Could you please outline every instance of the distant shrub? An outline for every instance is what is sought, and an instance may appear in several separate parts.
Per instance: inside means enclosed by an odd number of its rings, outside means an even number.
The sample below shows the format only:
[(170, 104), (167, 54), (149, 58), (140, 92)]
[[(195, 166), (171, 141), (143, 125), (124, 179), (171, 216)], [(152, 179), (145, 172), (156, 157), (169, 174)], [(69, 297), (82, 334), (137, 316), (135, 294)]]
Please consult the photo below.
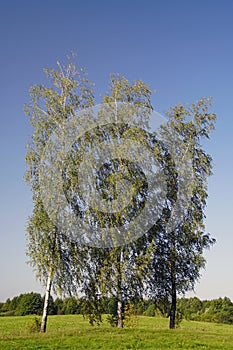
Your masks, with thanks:
[(69, 297), (63, 300), (62, 313), (65, 314), (77, 314), (81, 313), (81, 307), (79, 302), (77, 298), (73, 297)]
[(176, 325), (177, 329), (179, 327), (181, 323), (184, 318), (183, 312), (181, 310), (177, 309), (176, 312)]
[(145, 316), (154, 317), (156, 313), (155, 304), (153, 303), (154, 304), (150, 304), (147, 309), (144, 313)]
[(41, 295), (39, 293), (35, 293), (31, 292), (33, 293), (27, 293), (20, 296), (19, 301), (15, 311), (15, 315), (21, 316), (33, 314), (38, 315), (42, 314), (43, 302)]
[(41, 322), (39, 318), (37, 317), (36, 316), (30, 324), (28, 324), (28, 332), (31, 333), (39, 333), (40, 331), (41, 326)]
[(133, 328), (137, 326), (138, 321), (137, 312), (136, 306), (132, 303), (130, 303), (125, 306), (124, 315), (124, 326), (129, 328)]

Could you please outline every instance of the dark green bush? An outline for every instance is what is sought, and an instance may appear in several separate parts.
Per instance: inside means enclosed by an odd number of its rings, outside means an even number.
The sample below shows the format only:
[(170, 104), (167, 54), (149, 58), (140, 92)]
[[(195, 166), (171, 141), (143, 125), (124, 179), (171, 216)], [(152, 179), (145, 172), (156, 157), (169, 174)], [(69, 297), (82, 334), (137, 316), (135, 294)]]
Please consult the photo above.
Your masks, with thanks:
[(156, 313), (155, 304), (153, 303), (154, 304), (150, 304), (147, 309), (144, 313), (145, 316), (154, 317)]

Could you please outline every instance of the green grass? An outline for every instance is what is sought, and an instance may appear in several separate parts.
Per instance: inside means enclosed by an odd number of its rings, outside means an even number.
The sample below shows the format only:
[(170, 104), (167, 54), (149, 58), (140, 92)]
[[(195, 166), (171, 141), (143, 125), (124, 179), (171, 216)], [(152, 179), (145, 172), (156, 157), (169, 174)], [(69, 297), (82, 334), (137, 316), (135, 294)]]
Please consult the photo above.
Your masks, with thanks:
[(183, 321), (177, 330), (168, 330), (168, 319), (144, 317), (139, 317), (137, 327), (132, 329), (128, 328), (122, 329), (112, 328), (105, 322), (100, 326), (91, 327), (83, 317), (79, 315), (70, 315), (66, 316), (49, 316), (48, 321), (47, 334), (31, 334), (29, 331), (30, 324), (33, 322), (34, 316), (10, 317), (0, 317), (0, 349), (12, 350), (15, 349), (19, 350), (28, 349), (34, 350), (39, 349), (49, 349), (53, 350), (58, 349), (104, 349), (108, 350), (139, 349), (151, 349), (155, 350), (164, 349), (207, 349), (226, 350), (233, 349), (233, 326), (209, 323), (187, 321)]

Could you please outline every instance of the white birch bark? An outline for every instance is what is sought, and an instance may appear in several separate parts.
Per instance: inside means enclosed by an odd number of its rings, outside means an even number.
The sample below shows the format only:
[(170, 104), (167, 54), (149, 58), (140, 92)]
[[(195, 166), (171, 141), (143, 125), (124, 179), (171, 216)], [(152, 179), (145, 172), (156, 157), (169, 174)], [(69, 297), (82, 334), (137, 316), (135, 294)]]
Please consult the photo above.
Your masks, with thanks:
[(40, 332), (43, 333), (47, 332), (46, 331), (47, 321), (48, 313), (49, 299), (51, 291), (52, 282), (51, 273), (48, 276), (47, 281), (45, 297), (43, 311), (42, 317), (41, 328)]

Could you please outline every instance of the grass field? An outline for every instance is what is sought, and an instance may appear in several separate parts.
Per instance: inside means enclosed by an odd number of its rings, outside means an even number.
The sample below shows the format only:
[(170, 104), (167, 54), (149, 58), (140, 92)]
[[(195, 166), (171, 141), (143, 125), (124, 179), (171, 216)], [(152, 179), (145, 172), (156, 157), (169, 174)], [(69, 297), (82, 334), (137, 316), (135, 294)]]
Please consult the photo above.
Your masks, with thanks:
[(47, 334), (30, 333), (29, 329), (34, 320), (34, 316), (8, 317), (0, 317), (0, 349), (8, 350), (15, 349), (21, 350), (26, 349), (49, 349), (53, 350), (58, 349), (104, 349), (108, 350), (112, 349), (116, 350), (131, 349), (152, 349), (156, 350), (163, 349), (209, 349), (224, 350), (233, 349), (233, 326), (226, 325), (183, 321), (177, 330), (168, 330), (168, 319), (144, 317), (138, 317), (138, 324), (136, 328), (129, 328), (119, 329), (110, 327), (105, 321), (101, 326), (90, 326), (87, 321), (81, 315), (70, 315), (66, 316), (50, 316), (48, 320)]

